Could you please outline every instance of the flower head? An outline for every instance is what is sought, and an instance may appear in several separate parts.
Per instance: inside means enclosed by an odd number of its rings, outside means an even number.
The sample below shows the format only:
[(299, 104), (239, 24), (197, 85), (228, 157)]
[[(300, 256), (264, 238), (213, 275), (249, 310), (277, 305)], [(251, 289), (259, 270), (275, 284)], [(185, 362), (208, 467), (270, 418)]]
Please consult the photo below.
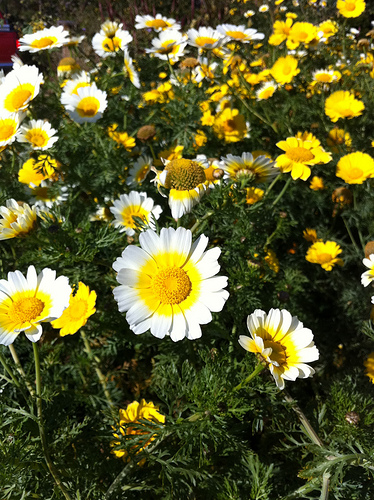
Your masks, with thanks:
[(366, 180), (374, 176), (374, 160), (368, 154), (360, 152), (356, 152), (344, 156), (338, 161), (337, 167), (336, 176), (342, 178), (347, 184), (362, 184)]
[(22, 125), (20, 129), (20, 134), (17, 138), (18, 141), (21, 142), (29, 143), (34, 150), (45, 150), (51, 148), (56, 141), (58, 140), (58, 136), (55, 136), (58, 130), (53, 129), (48, 121), (44, 120), (31, 120), (28, 125)]
[(77, 94), (66, 95), (63, 103), (71, 118), (78, 123), (91, 122), (91, 123), (95, 122), (102, 117), (102, 114), (107, 106), (107, 96), (106, 92), (99, 90), (94, 83), (90, 87), (81, 87), (77, 89)]
[(144, 181), (151, 169), (152, 163), (153, 161), (151, 157), (145, 156), (140, 156), (130, 169), (128, 173), (128, 176), (125, 182), (129, 185), (134, 184), (140, 184)]
[[(164, 424), (165, 422), (165, 416), (159, 413), (158, 409), (153, 402), (147, 403), (143, 398), (140, 403), (135, 401), (127, 405), (126, 409), (119, 409), (119, 431), (122, 436), (141, 435), (148, 435), (149, 432), (141, 429), (141, 420), (146, 420)], [(125, 461), (129, 461), (128, 452), (124, 449), (115, 449), (111, 451), (117, 458), (121, 458)], [(135, 452), (138, 453), (151, 443), (151, 441), (155, 439), (155, 435), (152, 433), (142, 446), (142, 447)], [(117, 440), (112, 442), (111, 446), (116, 446), (120, 445), (119, 434), (115, 433), (114, 436)], [(135, 428), (132, 424), (138, 424)]]
[(208, 244), (208, 238), (202, 234), (192, 245), (192, 232), (179, 226), (178, 230), (162, 228), (159, 236), (150, 229), (139, 235), (140, 248), (132, 245), (126, 247), (121, 256), (114, 262), (113, 267), (118, 273), (117, 280), (120, 284), (113, 292), (120, 312), (127, 311), (126, 318), (134, 334), (140, 334), (150, 329), (152, 335), (162, 339), (168, 334), (174, 342), (186, 337), (191, 340), (201, 337), (200, 324), (209, 323), (212, 319), (211, 311), (221, 311), (229, 295), (223, 288), (227, 285), (227, 278), (214, 276), (219, 272), (218, 258), (220, 253), (219, 247), (204, 251)]
[(87, 323), (88, 318), (96, 312), (95, 306), (96, 300), (96, 291), (90, 291), (89, 287), (80, 282), (77, 290), (74, 296), (72, 291), (71, 293), (68, 307), (63, 312), (59, 318), (51, 322), (53, 328), (60, 329), (60, 336), (64, 336), (74, 334), (83, 326)]
[(308, 250), (305, 258), (309, 262), (313, 263), (320, 264), (323, 269), (330, 272), (335, 265), (343, 266), (343, 260), (337, 257), (342, 251), (341, 247), (337, 243), (333, 241), (328, 241), (324, 242), (320, 241), (316, 241)]
[(141, 86), (138, 74), (134, 67), (132, 58), (130, 56), (127, 48), (125, 46), (124, 51), (124, 71), (127, 75), (131, 82), (136, 88), (140, 88)]
[(300, 71), (298, 68), (298, 60), (290, 55), (285, 56), (287, 57), (281, 57), (277, 59), (270, 71), (272, 76), (276, 82), (282, 85), (290, 83), (293, 79)]
[(219, 47), (227, 41), (227, 38), (218, 31), (210, 27), (200, 27), (198, 30), (194, 29), (190, 29), (187, 31), (188, 39), (188, 43), (193, 46), (205, 50), (214, 49)]
[(43, 75), (41, 74), (36, 66), (23, 65), (16, 68), (9, 72), (5, 77), (0, 87), (0, 113), (16, 113), (26, 109), (30, 101), (38, 95), (40, 88), (40, 84), (43, 83)]
[(155, 17), (148, 15), (140, 16), (142, 15), (136, 15), (135, 22), (136, 20), (135, 29), (147, 29), (152, 28), (154, 31), (159, 32), (165, 30), (171, 29), (180, 30), (181, 26), (175, 19), (171, 18), (167, 18), (157, 13)]
[(101, 29), (100, 32), (95, 34), (92, 40), (92, 45), (94, 50), (100, 57), (105, 58), (111, 56), (115, 56), (118, 51), (122, 49), (123, 50), (125, 46), (131, 42), (133, 38), (131, 34), (126, 30), (122, 30), (122, 24), (112, 23), (113, 29)]
[(317, 176), (313, 176), (313, 177), (310, 182), (310, 184), (309, 186), (311, 190), (317, 191), (324, 190), (325, 188), (324, 182), (322, 177)]
[(67, 277), (61, 276), (56, 279), (56, 272), (46, 267), (38, 276), (34, 266), (29, 266), (26, 277), (20, 271), (8, 272), (8, 280), (0, 279), (0, 344), (7, 345), (12, 343), (21, 331), (25, 331), (26, 337), (33, 342), (38, 341), (42, 334), (41, 322), (50, 321), (59, 317), (68, 305), (71, 291)]
[(242, 347), (250, 352), (258, 354), (268, 367), (279, 389), (284, 389), (286, 380), (294, 381), (298, 378), (306, 378), (314, 375), (314, 370), (306, 363), (318, 360), (319, 352), (313, 341), (313, 334), (311, 330), (304, 327), (297, 317), (292, 317), (288, 310), (271, 309), (268, 314), (261, 310), (256, 310), (247, 318), (247, 326), (251, 337), (240, 335), (239, 342)]
[(355, 98), (353, 93), (346, 91), (337, 91), (332, 94), (326, 99), (325, 106), (325, 111), (326, 115), (330, 118), (332, 122), (337, 122), (341, 118), (346, 118), (351, 119), (355, 117), (360, 116), (365, 108), (363, 102)]
[(363, 263), (369, 270), (364, 272), (361, 276), (361, 282), (363, 286), (367, 287), (374, 279), (374, 254), (370, 254), (368, 257), (363, 259)]
[(48, 155), (39, 155), (37, 160), (31, 158), (24, 163), (18, 174), (18, 178), (19, 182), (26, 184), (30, 187), (40, 186), (41, 182), (47, 179), (52, 177), (55, 173), (58, 166), (57, 162)]
[(258, 33), (256, 29), (247, 28), (243, 25), (238, 26), (230, 24), (223, 24), (216, 27), (216, 30), (224, 36), (229, 38), (231, 42), (234, 41), (243, 43), (247, 43), (253, 40), (261, 40), (266, 36), (262, 33)]
[(248, 133), (244, 115), (240, 114), (238, 109), (234, 108), (226, 107), (219, 113), (215, 116), (214, 120), (213, 129), (219, 139), (221, 139), (229, 143), (241, 141)]
[(256, 92), (256, 99), (259, 100), (266, 100), (273, 96), (278, 87), (276, 83), (274, 81), (270, 81), (268, 82), (264, 82), (261, 86)]
[(374, 352), (371, 352), (368, 356), (366, 360), (364, 361), (364, 365), (366, 368), (367, 369), (365, 374), (369, 377), (372, 383), (374, 384)]
[(20, 44), (19, 51), (28, 51), (32, 53), (41, 51), (42, 50), (47, 50), (60, 47), (67, 44), (69, 40), (69, 32), (65, 30), (63, 26), (53, 27), (43, 29), (31, 34), (27, 34), (18, 40)]
[(185, 48), (187, 44), (187, 37), (177, 30), (173, 30), (169, 29), (160, 33), (159, 37), (152, 40), (153, 49), (146, 49), (146, 53), (149, 53), (162, 60), (169, 60), (173, 62), (178, 62), (179, 58), (183, 56)]
[(128, 236), (134, 236), (136, 227), (139, 227), (135, 217), (141, 220), (142, 223), (155, 230), (155, 226), (153, 218), (157, 220), (162, 212), (160, 205), (154, 205), (153, 199), (148, 197), (145, 192), (139, 193), (136, 191), (131, 191), (128, 195), (126, 194), (121, 195), (119, 200), (115, 200), (110, 210), (115, 217), (114, 226), (120, 228), (120, 233), (125, 231)]
[(223, 163), (222, 168), (230, 179), (239, 181), (241, 178), (245, 178), (256, 183), (269, 182), (276, 176), (278, 175), (278, 171), (275, 167), (275, 162), (263, 155), (257, 156), (255, 159), (251, 153), (242, 153), (241, 157), (229, 154), (227, 157), (222, 157), (221, 159)]
[(0, 207), (0, 214), (2, 218), (0, 221), (0, 240), (8, 239), (25, 235), (34, 228), (33, 227), (37, 218), (35, 207), (30, 207), (27, 203), (19, 204), (15, 199), (8, 199), (5, 206)]
[(108, 128), (108, 134), (113, 140), (119, 144), (121, 144), (127, 151), (131, 151), (131, 149), (135, 147), (136, 142), (134, 137), (129, 136), (127, 132), (120, 132), (118, 129), (118, 124), (114, 124), (109, 127)]
[(359, 16), (364, 12), (366, 5), (364, 0), (337, 0), (337, 4), (336, 6), (340, 14), (346, 18), (355, 18)]
[(322, 163), (327, 164), (331, 159), (331, 154), (324, 151), (320, 144), (320, 141), (312, 135), (307, 134), (294, 137), (290, 137), (283, 141), (278, 142), (276, 146), (286, 152), (276, 158), (276, 165), (280, 170), (282, 172), (291, 172), (291, 175), (294, 180), (300, 178), (303, 180), (307, 180), (311, 174), (310, 166)]
[(199, 161), (180, 158), (169, 161), (165, 160), (165, 169), (161, 172), (153, 168), (151, 169), (157, 174), (153, 181), (157, 184), (158, 188), (161, 186), (169, 190), (169, 204), (173, 218), (178, 219), (183, 215), (190, 212), (195, 205), (199, 202), (206, 190), (206, 177), (204, 168)]
[(19, 113), (14, 113), (10, 114), (6, 113), (0, 113), (0, 151), (6, 146), (13, 143), (15, 139), (19, 138), (20, 131), (19, 127), (20, 123), (20, 118)]

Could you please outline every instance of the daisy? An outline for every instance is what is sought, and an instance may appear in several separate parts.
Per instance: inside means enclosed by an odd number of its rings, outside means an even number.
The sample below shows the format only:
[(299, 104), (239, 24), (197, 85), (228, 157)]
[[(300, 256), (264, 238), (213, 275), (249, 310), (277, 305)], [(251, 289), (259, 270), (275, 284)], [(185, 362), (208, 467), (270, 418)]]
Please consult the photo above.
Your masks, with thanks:
[(314, 71), (312, 75), (313, 81), (320, 83), (332, 83), (338, 81), (338, 75), (336, 71), (332, 69), (330, 70), (321, 69), (319, 70)]
[(21, 126), (20, 130), (20, 134), (17, 138), (17, 142), (25, 142), (30, 144), (34, 150), (45, 150), (51, 148), (56, 141), (58, 141), (58, 137), (56, 136), (57, 130), (53, 129), (48, 121), (44, 120), (31, 120), (29, 124)]
[[(368, 356), (366, 360), (364, 361), (364, 365), (366, 368), (367, 369), (365, 375), (369, 377), (372, 383), (374, 383), (374, 352), (371, 352)], [(373, 303), (373, 299), (372, 297), (372, 301)]]
[(291, 55), (288, 55), (284, 57), (279, 57), (271, 69), (270, 72), (275, 81), (280, 84), (283, 85), (287, 83), (290, 83), (293, 79), (300, 71), (298, 68), (298, 60)]
[(79, 88), (86, 87), (91, 87), (91, 78), (89, 73), (83, 71), (78, 74), (72, 77), (72, 79), (68, 80), (64, 86), (64, 90), (61, 96), (61, 101), (63, 105), (69, 99), (66, 97), (74, 94), (78, 96), (77, 92)]
[(334, 265), (343, 265), (343, 260), (337, 257), (342, 251), (341, 247), (337, 243), (333, 241), (317, 241), (309, 248), (305, 257), (307, 261), (313, 263), (320, 264), (323, 269), (327, 271), (331, 271)]
[(186, 337), (190, 340), (196, 339), (202, 336), (200, 324), (208, 324), (212, 319), (211, 311), (217, 312), (221, 311), (229, 295), (223, 288), (227, 286), (227, 278), (214, 276), (219, 272), (218, 258), (220, 254), (220, 248), (213, 248), (205, 252), (209, 239), (203, 234), (192, 245), (192, 232), (179, 226), (179, 229), (162, 228), (159, 236), (151, 229), (139, 235), (140, 248), (132, 245), (126, 247), (121, 256), (114, 262), (113, 267), (118, 274), (117, 281), (121, 284), (113, 290), (120, 312), (127, 311), (126, 318), (134, 334), (140, 334), (150, 329), (152, 335), (159, 338), (169, 335), (174, 342)]
[(276, 162), (276, 167), (280, 169), (281, 172), (290, 172), (293, 179), (295, 180), (299, 178), (305, 181), (310, 177), (311, 173), (310, 167), (321, 163), (325, 164), (331, 161), (331, 153), (325, 152), (321, 145), (319, 140), (315, 138), (312, 134), (304, 133), (304, 135), (300, 135), (300, 137), (288, 137), (285, 141), (281, 141), (276, 144), (278, 148), (282, 149), (285, 153), (277, 157)]
[(359, 16), (364, 12), (366, 5), (364, 0), (338, 0), (336, 6), (340, 14), (346, 18), (355, 18)]
[(58, 205), (64, 202), (68, 199), (68, 190), (67, 186), (62, 186), (60, 190), (51, 183), (45, 180), (42, 180), (39, 186), (32, 186), (30, 189), (30, 194), (32, 202), (38, 209), (38, 215), (40, 210), (46, 211), (56, 205)]
[(6, 75), (0, 88), (0, 113), (15, 113), (26, 109), (30, 101), (38, 95), (40, 88), (40, 84), (43, 83), (43, 75), (41, 74), (36, 66), (23, 65), (11, 71)]
[(224, 44), (228, 39), (223, 35), (219, 32), (210, 27), (201, 27), (197, 30), (193, 29), (189, 29), (187, 32), (188, 38), (188, 43), (193, 46), (205, 50), (214, 49)]
[(141, 29), (150, 28), (154, 29), (154, 31), (158, 32), (169, 29), (180, 30), (182, 25), (178, 24), (175, 19), (165, 17), (157, 13), (155, 17), (148, 15), (140, 16), (142, 15), (136, 15), (135, 22), (135, 29)]
[(141, 184), (145, 179), (151, 169), (152, 163), (153, 161), (151, 157), (145, 156), (141, 156), (133, 165), (128, 172), (128, 176), (126, 182), (128, 185), (135, 184)]
[(139, 89), (141, 86), (138, 74), (133, 65), (133, 61), (129, 54), (128, 50), (125, 46), (124, 51), (124, 71), (134, 86)]
[(368, 258), (364, 258), (362, 262), (369, 270), (364, 272), (361, 276), (361, 284), (365, 287), (367, 287), (374, 279), (374, 254), (369, 254)]
[(99, 57), (105, 58), (111, 56), (115, 56), (116, 52), (123, 48), (130, 43), (133, 39), (132, 35), (126, 30), (122, 30), (122, 24), (119, 24), (117, 29), (113, 32), (108, 30), (105, 32), (102, 28), (100, 32), (95, 34), (92, 40), (92, 45), (94, 50)]
[(238, 157), (230, 154), (225, 157), (220, 158), (223, 162), (222, 166), (227, 178), (234, 180), (240, 180), (241, 178), (245, 178), (256, 183), (269, 182), (280, 173), (278, 171), (275, 167), (275, 162), (263, 155), (257, 156), (255, 159), (252, 154), (247, 152)]
[(63, 103), (71, 118), (78, 123), (90, 122), (93, 123), (100, 119), (104, 110), (107, 108), (107, 96), (106, 92), (102, 91), (97, 88), (95, 82), (89, 87), (81, 87), (77, 89), (77, 94), (70, 95), (65, 95), (64, 101)]
[(79, 64), (74, 58), (70, 57), (63, 57), (59, 62), (57, 68), (57, 76), (60, 77), (67, 77), (75, 73), (81, 69), (81, 68)]
[(173, 62), (177, 62), (184, 54), (184, 50), (187, 44), (187, 37), (180, 32), (176, 30), (167, 30), (160, 33), (159, 37), (152, 40), (153, 48), (149, 49), (145, 49), (146, 53), (149, 53), (162, 60), (169, 60)]
[(355, 99), (354, 93), (347, 91), (337, 91), (332, 94), (326, 99), (325, 104), (325, 111), (326, 115), (330, 118), (332, 122), (337, 122), (341, 118), (346, 118), (351, 119), (354, 117), (360, 116), (365, 108), (364, 104), (361, 100)]
[(16, 237), (22, 236), (31, 231), (37, 218), (37, 214), (34, 206), (32, 207), (25, 203), (19, 204), (15, 199), (10, 199), (6, 201), (6, 206), (0, 207), (0, 214), (2, 218), (0, 221), (0, 240), (10, 239)]
[(73, 290), (71, 293), (68, 307), (63, 311), (62, 315), (55, 320), (51, 322), (52, 327), (56, 329), (60, 329), (60, 336), (72, 335), (87, 323), (88, 318), (96, 312), (95, 305), (97, 296), (95, 291), (90, 291), (89, 287), (80, 281), (77, 292), (73, 296)]
[(374, 161), (369, 154), (359, 152), (355, 152), (344, 156), (340, 159), (337, 165), (336, 176), (343, 179), (347, 184), (361, 184), (369, 178), (374, 177)]
[(292, 45), (292, 49), (297, 48), (300, 43), (308, 44), (317, 38), (317, 28), (313, 24), (306, 22), (295, 22), (292, 26), (289, 32), (288, 38)]
[(15, 139), (18, 139), (20, 132), (19, 126), (20, 124), (20, 117), (19, 113), (14, 113), (10, 114), (6, 113), (0, 113), (0, 149), (2, 149), (6, 146), (13, 143)]
[(7, 345), (12, 344), (20, 332), (24, 331), (27, 338), (33, 342), (38, 341), (42, 334), (42, 327), (39, 323), (50, 321), (59, 317), (68, 305), (71, 288), (67, 277), (59, 276), (56, 280), (56, 272), (48, 268), (43, 269), (38, 276), (33, 265), (28, 268), (26, 278), (20, 271), (8, 272), (8, 280), (0, 279), (0, 344)]
[(247, 125), (244, 115), (240, 114), (239, 110), (235, 108), (227, 107), (214, 117), (213, 129), (218, 138), (229, 143), (241, 141), (244, 137), (249, 137)]
[(262, 84), (262, 85), (256, 92), (256, 99), (259, 100), (266, 100), (273, 96), (278, 87), (276, 83), (274, 81), (270, 81)]
[(165, 167), (163, 171), (158, 171), (153, 167), (150, 169), (157, 174), (153, 181), (157, 186), (161, 194), (166, 197), (160, 190), (160, 186), (169, 189), (169, 204), (173, 218), (178, 219), (185, 214), (190, 212), (195, 205), (200, 201), (206, 190), (206, 179), (204, 167), (198, 161), (181, 158), (169, 161), (164, 159)]
[(52, 26), (52, 27), (43, 29), (31, 34), (27, 34), (19, 39), (19, 51), (28, 51), (32, 53), (38, 52), (42, 50), (57, 48), (67, 44), (69, 40), (69, 32), (65, 30), (63, 26), (57, 26), (59, 27)]
[(284, 389), (286, 380), (294, 381), (298, 378), (308, 378), (316, 372), (306, 363), (319, 360), (319, 352), (313, 341), (313, 334), (311, 330), (304, 327), (297, 317), (293, 317), (287, 310), (271, 309), (268, 314), (264, 311), (257, 309), (247, 318), (247, 326), (251, 337), (240, 335), (239, 344), (248, 351), (259, 355), (260, 359), (265, 362), (279, 389)]
[(239, 26), (228, 24), (217, 25), (216, 29), (218, 32), (227, 37), (231, 40), (243, 43), (248, 43), (252, 40), (261, 40), (266, 36), (262, 33), (258, 33), (255, 29), (246, 28), (243, 24)]
[[(141, 192), (131, 191), (128, 195), (124, 194), (120, 196), (119, 200), (115, 200), (110, 210), (115, 217), (114, 226), (120, 228), (120, 232), (125, 232), (129, 236), (134, 236), (136, 227), (142, 230), (145, 228), (140, 227), (140, 222), (145, 225), (151, 227), (152, 229), (156, 229), (154, 219), (158, 220), (162, 212), (160, 205), (154, 205), (154, 199), (147, 197), (146, 192)], [(135, 218), (141, 219), (138, 222)]]

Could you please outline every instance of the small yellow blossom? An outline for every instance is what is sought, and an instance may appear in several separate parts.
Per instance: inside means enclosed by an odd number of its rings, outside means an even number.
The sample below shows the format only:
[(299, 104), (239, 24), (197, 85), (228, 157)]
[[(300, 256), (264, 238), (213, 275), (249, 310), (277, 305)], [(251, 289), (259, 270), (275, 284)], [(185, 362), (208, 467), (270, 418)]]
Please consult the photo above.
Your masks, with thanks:
[(341, 247), (337, 243), (333, 241), (328, 241), (324, 242), (320, 241), (316, 241), (308, 250), (305, 258), (309, 262), (317, 264), (320, 264), (323, 269), (330, 272), (335, 265), (343, 266), (343, 260), (337, 257), (342, 251)]
[(311, 181), (309, 186), (311, 190), (317, 191), (325, 189), (324, 183), (322, 178), (317, 176), (314, 176)]

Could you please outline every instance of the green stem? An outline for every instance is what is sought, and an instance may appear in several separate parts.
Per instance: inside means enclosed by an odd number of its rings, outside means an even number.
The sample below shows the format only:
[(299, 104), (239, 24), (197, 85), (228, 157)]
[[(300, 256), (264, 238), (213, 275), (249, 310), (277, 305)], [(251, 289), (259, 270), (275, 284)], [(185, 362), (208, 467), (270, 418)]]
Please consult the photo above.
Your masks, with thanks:
[(265, 367), (265, 365), (261, 363), (259, 363), (256, 367), (254, 371), (243, 381), (232, 390), (234, 391), (236, 391), (240, 390), (243, 386), (247, 384), (261, 372)]
[(149, 143), (149, 145), (153, 159), (154, 162), (158, 161), (157, 160), (154, 150), (154, 149), (151, 143)]
[(105, 495), (104, 500), (108, 500), (117, 489), (133, 465), (133, 464), (132, 460), (131, 462), (127, 463), (123, 469), (118, 475), (113, 482), (107, 491)]
[(284, 392), (285, 400), (292, 405), (292, 408), (298, 416), (300, 421), (311, 441), (323, 449), (324, 446), (321, 440), (305, 415), (294, 399), (286, 392)]
[(282, 190), (279, 194), (278, 196), (274, 201), (272, 205), (273, 207), (277, 204), (284, 194), (288, 188), (291, 182), (292, 178), (290, 177), (289, 177)]
[(323, 475), (322, 492), (321, 490), (320, 500), (328, 500), (329, 493), (330, 475), (331, 474), (325, 471)]
[(5, 359), (2, 353), (0, 351), (0, 361), (3, 366), (5, 370), (11, 378), (13, 382), (17, 388), (20, 388), (20, 385), (18, 381), (15, 377), (11, 369)]
[(91, 348), (87, 337), (83, 330), (81, 330), (80, 333), (85, 345), (85, 349), (88, 355), (89, 359), (93, 362), (95, 370), (104, 393), (109, 407), (116, 418), (115, 406), (111, 398), (111, 396), (108, 390), (105, 377), (100, 369), (98, 365), (100, 363), (100, 359), (96, 356), (94, 354)]
[(37, 343), (33, 343), (33, 347), (35, 364), (36, 388), (36, 399), (39, 433), (42, 445), (44, 456), (49, 470), (56, 484), (61, 491), (64, 496), (66, 500), (72, 500), (67, 491), (62, 483), (58, 473), (53, 463), (49, 454), (47, 441), (44, 426), (42, 409), (41, 386), (41, 374), (40, 365), (39, 348)]
[(342, 215), (341, 217), (343, 221), (347, 231), (352, 243), (360, 256), (362, 253), (356, 242), (350, 229), (344, 217)]
[(23, 379), (30, 394), (33, 398), (35, 396), (35, 392), (29, 381), (28, 381), (25, 373), (19, 359), (14, 347), (12, 343), (11, 345), (8, 346), (15, 364), (17, 370)]
[(210, 211), (202, 217), (203, 218), (197, 220), (196, 223), (192, 226), (191, 231), (193, 235), (196, 230), (197, 230), (201, 223), (211, 216), (215, 212), (211, 211)]

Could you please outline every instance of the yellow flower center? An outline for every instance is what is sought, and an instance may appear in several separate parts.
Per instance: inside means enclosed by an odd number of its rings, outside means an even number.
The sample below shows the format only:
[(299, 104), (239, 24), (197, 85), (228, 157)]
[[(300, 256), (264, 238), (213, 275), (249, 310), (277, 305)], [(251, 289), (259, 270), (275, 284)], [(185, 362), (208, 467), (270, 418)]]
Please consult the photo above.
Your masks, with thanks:
[(168, 189), (175, 189), (181, 191), (191, 190), (195, 188), (206, 181), (206, 177), (204, 168), (200, 166), (200, 164), (194, 161), (186, 159), (176, 159), (168, 163), (166, 167), (167, 173), (165, 181), (165, 187)]
[(354, 11), (356, 7), (355, 2), (346, 2), (345, 5), (345, 9), (348, 11)]
[(191, 292), (192, 286), (191, 282), (187, 274), (183, 269), (176, 267), (167, 267), (167, 268), (160, 270), (158, 274), (152, 279), (152, 287), (153, 291), (163, 304), (178, 304), (185, 300)]
[(175, 46), (175, 40), (169, 40), (162, 43), (162, 47), (157, 50), (158, 53), (163, 54), (169, 54), (173, 52), (174, 48), (177, 48), (177, 46)]
[(260, 98), (265, 100), (269, 98), (274, 94), (274, 90), (276, 90), (272, 87), (270, 87), (260, 92), (259, 97)]
[(330, 262), (332, 260), (332, 256), (330, 254), (326, 253), (320, 253), (318, 257), (318, 261), (320, 264), (324, 264)]
[(139, 218), (146, 223), (148, 222), (148, 212), (141, 207), (131, 206), (129, 207), (125, 207), (121, 214), (122, 216), (123, 221), (123, 225), (129, 228), (135, 228), (137, 227), (137, 223), (134, 218), (135, 217)]
[(267, 348), (271, 348), (272, 352), (270, 356), (270, 359), (274, 362), (278, 363), (279, 367), (281, 367), (287, 364), (287, 356), (285, 347), (280, 344), (279, 342), (275, 342), (271, 340), (264, 340), (264, 347)]
[(31, 43), (31, 47), (39, 49), (41, 49), (52, 46), (53, 45), (57, 42), (57, 38), (55, 37), (43, 37), (43, 38), (36, 40), (35, 40)]
[(170, 24), (161, 19), (153, 19), (155, 20), (147, 21), (145, 24), (149, 27), (157, 29), (164, 28), (170, 26)]
[(121, 41), (118, 37), (114, 37), (112, 38), (108, 37), (106, 38), (105, 38), (102, 44), (103, 49), (108, 52), (115, 52), (119, 50)]
[(34, 86), (30, 84), (24, 84), (20, 85), (11, 91), (4, 101), (4, 106), (7, 111), (12, 112), (16, 112), (20, 110), (32, 97), (34, 92)]
[(321, 74), (316, 75), (315, 80), (316, 78), (316, 81), (324, 83), (331, 83), (332, 80), (332, 76), (329, 74), (325, 73), (321, 73)]
[(363, 172), (360, 168), (356, 167), (353, 167), (349, 172), (349, 177), (353, 179), (357, 179), (363, 176)]
[(8, 120), (1, 120), (0, 123), (0, 141), (6, 141), (10, 139), (15, 133), (16, 129), (16, 126), (14, 121), (10, 119), (6, 119)]
[(79, 299), (81, 300), (76, 300), (71, 304), (69, 306), (70, 317), (75, 320), (79, 320), (86, 316), (87, 310), (87, 303), (85, 300)]
[(212, 45), (217, 42), (217, 39), (215, 39), (210, 37), (206, 37), (200, 36), (202, 37), (197, 37), (195, 40), (196, 45), (203, 47), (206, 45)]
[(229, 37), (237, 39), (247, 39), (247, 35), (244, 33), (240, 31), (227, 31), (226, 33)]
[(315, 158), (314, 154), (309, 150), (303, 147), (295, 147), (288, 149), (286, 152), (286, 156), (291, 160), (298, 163), (305, 163)]
[(9, 315), (12, 319), (12, 321), (22, 324), (26, 322), (30, 322), (36, 319), (42, 313), (45, 304), (39, 299), (35, 297), (26, 297), (28, 298), (23, 298), (17, 301), (13, 302), (9, 310)]
[(45, 147), (47, 144), (49, 139), (48, 135), (44, 130), (40, 129), (33, 129), (28, 131), (25, 137), (34, 147)]
[(78, 105), (76, 110), (78, 114), (82, 117), (92, 117), (96, 115), (100, 107), (100, 103), (98, 99), (97, 98), (92, 96), (89, 96), (82, 99), (81, 100)]

